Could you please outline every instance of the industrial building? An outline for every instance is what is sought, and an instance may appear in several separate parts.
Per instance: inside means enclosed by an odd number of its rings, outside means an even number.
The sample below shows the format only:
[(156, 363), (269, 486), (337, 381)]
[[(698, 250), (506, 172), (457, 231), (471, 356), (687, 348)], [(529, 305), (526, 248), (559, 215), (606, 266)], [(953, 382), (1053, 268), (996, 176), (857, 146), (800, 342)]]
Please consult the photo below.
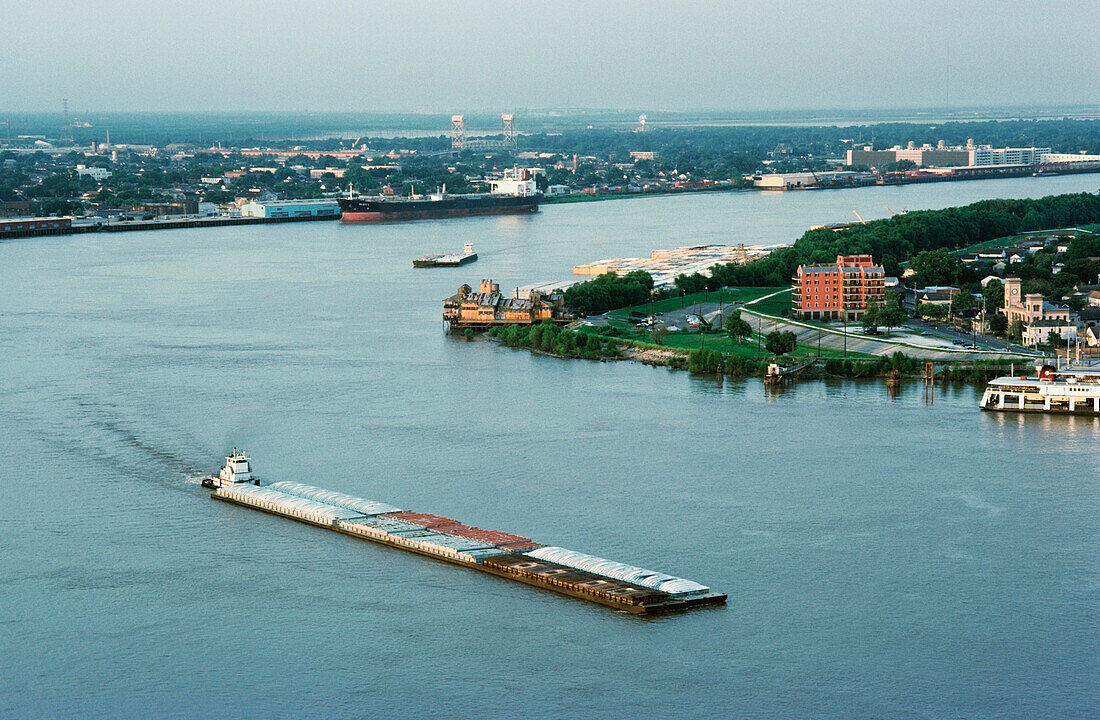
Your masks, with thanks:
[(850, 181), (857, 174), (849, 171), (837, 171), (776, 173), (756, 175), (752, 176), (753, 187), (764, 190), (792, 190), (821, 188), (827, 185), (834, 186), (846, 180)]
[(834, 265), (807, 265), (798, 267), (792, 294), (792, 309), (797, 318), (815, 320), (858, 320), (869, 307), (883, 305), (885, 301), (885, 273), (883, 267), (874, 263), (871, 255), (838, 256)]
[(241, 207), (241, 216), (246, 217), (271, 218), (337, 218), (340, 214), (339, 206), (335, 200), (318, 199), (320, 200), (255, 201), (247, 203)]
[(1050, 154), (1052, 149), (1031, 147), (1027, 148), (993, 148), (989, 146), (978, 146), (969, 149), (969, 166), (1005, 165), (1028, 165), (1041, 163), (1043, 154)]
[(850, 167), (868, 166), (880, 169), (886, 165), (903, 161), (911, 161), (918, 167), (981, 167), (1011, 165), (1028, 165), (1058, 163), (1091, 162), (1100, 161), (1100, 156), (1064, 153), (1052, 153), (1050, 147), (1016, 147), (994, 148), (989, 145), (976, 145), (971, 141), (965, 146), (946, 147), (941, 141), (936, 147), (926, 144), (918, 148), (911, 142), (904, 148), (897, 146), (887, 149), (873, 149), (870, 145), (849, 149), (846, 154), (846, 164)]
[(31, 218), (6, 218), (0, 221), (0, 238), (13, 238), (46, 235), (59, 235), (72, 233), (72, 217), (33, 217)]

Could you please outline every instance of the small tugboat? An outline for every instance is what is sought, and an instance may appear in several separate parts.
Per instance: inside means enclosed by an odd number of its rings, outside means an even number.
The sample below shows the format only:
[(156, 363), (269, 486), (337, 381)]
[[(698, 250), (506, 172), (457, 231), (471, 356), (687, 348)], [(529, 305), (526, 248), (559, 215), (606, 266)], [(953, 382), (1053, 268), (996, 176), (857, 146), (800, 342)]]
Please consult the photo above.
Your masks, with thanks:
[(464, 244), (462, 253), (458, 254), (429, 254), (417, 259), (413, 260), (413, 268), (434, 267), (456, 267), (478, 260), (478, 255), (474, 251), (472, 243), (468, 242)]
[(232, 485), (251, 484), (259, 486), (259, 480), (253, 477), (251, 471), (250, 458), (245, 451), (234, 448), (230, 456), (225, 457), (225, 464), (216, 476), (209, 476), (202, 481), (201, 486), (212, 489)]

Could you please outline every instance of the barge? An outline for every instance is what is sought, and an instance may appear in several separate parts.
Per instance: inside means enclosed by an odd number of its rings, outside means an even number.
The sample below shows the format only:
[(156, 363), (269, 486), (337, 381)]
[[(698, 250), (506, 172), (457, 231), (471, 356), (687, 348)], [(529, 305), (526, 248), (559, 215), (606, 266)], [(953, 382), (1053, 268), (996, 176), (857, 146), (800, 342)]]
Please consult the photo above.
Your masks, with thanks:
[(456, 267), (478, 260), (478, 255), (474, 251), (472, 243), (468, 242), (464, 244), (462, 253), (442, 254), (429, 254), (416, 259), (412, 262), (414, 268), (436, 267)]
[(453, 519), (427, 513), (408, 511), (388, 504), (292, 481), (281, 481), (262, 485), (252, 476), (251, 457), (235, 448), (218, 475), (203, 480), (203, 486), (213, 489), (212, 498), (294, 520), (563, 594), (634, 614), (651, 614), (726, 603), (727, 595), (693, 581), (538, 542), (506, 532), (471, 527)]
[(1100, 416), (1100, 370), (1069, 367), (1060, 370), (1050, 365), (1037, 366), (1036, 377), (1000, 377), (989, 381), (980, 403), (980, 409), (988, 411), (1017, 412), (1030, 412)]

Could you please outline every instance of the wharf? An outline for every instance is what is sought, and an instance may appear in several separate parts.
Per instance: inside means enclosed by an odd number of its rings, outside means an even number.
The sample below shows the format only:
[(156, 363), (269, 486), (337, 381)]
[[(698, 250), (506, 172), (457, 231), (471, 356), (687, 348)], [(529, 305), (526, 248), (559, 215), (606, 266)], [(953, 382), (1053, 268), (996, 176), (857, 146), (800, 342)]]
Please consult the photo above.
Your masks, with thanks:
[(340, 215), (330, 216), (286, 217), (273, 218), (263, 217), (176, 217), (170, 216), (158, 219), (142, 220), (128, 220), (109, 222), (85, 222), (57, 227), (49, 227), (45, 221), (58, 220), (57, 218), (41, 218), (43, 222), (40, 227), (29, 229), (24, 228), (7, 230), (0, 224), (0, 239), (6, 239), (105, 232), (118, 232), (198, 228), (325, 220), (338, 220)]
[[(361, 507), (372, 502), (295, 483), (277, 483), (265, 488), (222, 486), (210, 494), (213, 499), (279, 516), (446, 562), (634, 614), (653, 614), (682, 610), (699, 606), (725, 604), (727, 596), (693, 582), (557, 548), (549, 548), (517, 536), (467, 527), (456, 521), (432, 515), (399, 511), (382, 513), (372, 517), (346, 508), (352, 506)], [(557, 560), (574, 556), (618, 570), (619, 575), (567, 565), (545, 557), (548, 552)], [(342, 497), (343, 506), (327, 505), (321, 498), (327, 495)], [(633, 571), (640, 581), (632, 582), (621, 578), (624, 571)], [(457, 544), (451, 548), (433, 541), (433, 536)], [(292, 497), (281, 492), (288, 485), (301, 496)], [(474, 549), (457, 547), (464, 538)], [(289, 500), (280, 504), (280, 494)], [(669, 586), (665, 591), (654, 585)], [(325, 508), (336, 512), (326, 515)]]
[(273, 218), (263, 217), (220, 217), (198, 218), (170, 218), (147, 220), (122, 221), (93, 225), (82, 225), (74, 226), (74, 232), (116, 232), (214, 227), (307, 221), (338, 220), (340, 216), (321, 216)]

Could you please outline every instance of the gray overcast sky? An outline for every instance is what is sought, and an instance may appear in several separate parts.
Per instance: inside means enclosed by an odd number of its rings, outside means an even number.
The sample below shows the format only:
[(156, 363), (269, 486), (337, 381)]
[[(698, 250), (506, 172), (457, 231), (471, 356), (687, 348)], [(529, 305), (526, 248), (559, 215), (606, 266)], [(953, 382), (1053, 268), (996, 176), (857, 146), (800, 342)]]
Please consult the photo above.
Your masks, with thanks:
[(1100, 95), (1100, 43), (1096, 43), (1097, 7), (1092, 0), (1073, 2), (958, 1), (954, 2), (729, 2), (725, 3), (585, 2), (313, 2), (206, 0), (121, 2), (0, 0), (0, 110), (55, 110), (66, 96), (74, 112), (123, 110), (464, 111), (563, 107), (669, 110), (743, 110), (1099, 103)]

